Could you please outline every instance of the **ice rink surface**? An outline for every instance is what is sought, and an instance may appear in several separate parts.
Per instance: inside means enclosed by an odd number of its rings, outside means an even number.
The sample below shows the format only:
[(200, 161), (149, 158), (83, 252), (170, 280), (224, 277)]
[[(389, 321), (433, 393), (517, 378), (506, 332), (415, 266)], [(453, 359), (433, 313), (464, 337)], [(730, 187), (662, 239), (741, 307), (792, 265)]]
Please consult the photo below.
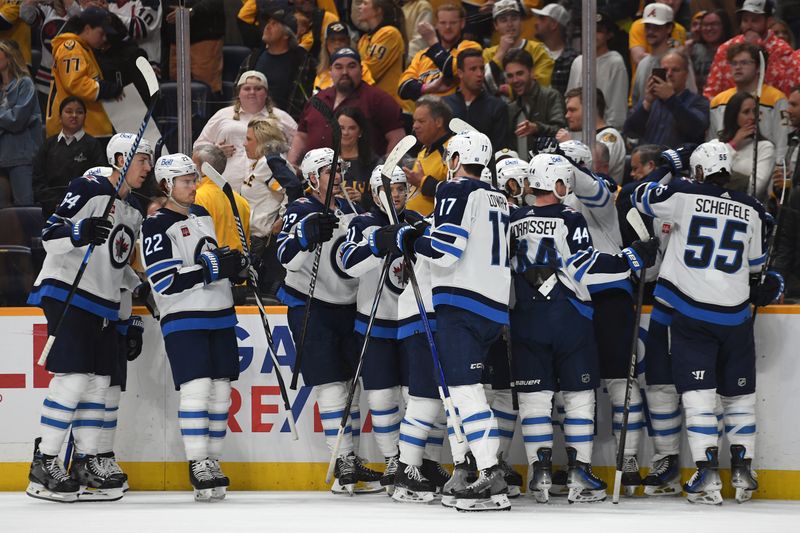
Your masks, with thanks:
[(512, 501), (512, 510), (507, 512), (461, 513), (441, 506), (438, 502), (434, 505), (398, 504), (384, 495), (338, 496), (321, 492), (230, 492), (226, 501), (215, 503), (196, 503), (189, 492), (130, 492), (120, 502), (59, 504), (35, 500), (21, 493), (0, 493), (0, 533), (23, 532), (30, 533), (68, 531), (115, 533), (185, 532), (189, 533), (264, 532), (354, 532), (387, 533), (396, 531), (458, 533), (466, 532), (509, 533), (536, 531), (563, 533), (583, 531), (596, 532), (634, 532), (783, 533), (800, 532), (800, 502), (756, 500), (743, 504), (727, 501), (720, 507), (690, 505), (683, 498), (649, 499), (625, 499), (617, 506), (609, 502), (568, 505), (563, 497), (544, 505), (538, 505), (525, 495)]

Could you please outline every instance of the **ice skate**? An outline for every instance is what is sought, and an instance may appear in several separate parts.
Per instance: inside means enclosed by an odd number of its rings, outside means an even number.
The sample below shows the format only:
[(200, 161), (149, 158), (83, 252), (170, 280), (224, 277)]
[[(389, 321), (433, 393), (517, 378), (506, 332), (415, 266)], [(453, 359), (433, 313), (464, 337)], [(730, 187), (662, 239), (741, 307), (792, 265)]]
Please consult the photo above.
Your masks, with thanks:
[(109, 452), (99, 453), (97, 456), (103, 466), (108, 473), (110, 477), (114, 477), (120, 479), (122, 482), (122, 486), (123, 492), (127, 492), (129, 490), (128, 477), (121, 468), (116, 461), (114, 451)]
[(330, 490), (336, 494), (347, 494), (349, 495), (381, 492), (385, 490), (380, 484), (383, 474), (370, 469), (366, 467), (361, 459), (351, 452), (346, 456), (339, 457), (336, 462), (334, 472), (335, 480)]
[(76, 501), (80, 492), (80, 484), (68, 476), (60, 459), (57, 455), (46, 455), (41, 453), (39, 449), (40, 438), (36, 438), (34, 446), (34, 452), (29, 474), (29, 483), (26, 492), (30, 497), (59, 502), (70, 503)]
[(553, 472), (552, 479), (552, 486), (550, 490), (550, 496), (559, 497), (563, 497), (568, 496), (569, 492), (567, 485), (567, 471), (560, 469)]
[(392, 495), (392, 499), (399, 502), (414, 503), (428, 503), (433, 501), (436, 486), (422, 474), (419, 467), (405, 464), (401, 462), (397, 462), (395, 479), (393, 483), (394, 489)]
[(508, 498), (515, 498), (520, 496), (523, 482), (522, 476), (513, 469), (503, 458), (502, 452), (498, 456), (498, 464), (503, 472), (504, 478), (508, 488)]
[(442, 490), (442, 505), (448, 507), (455, 507), (456, 503), (455, 493), (464, 490), (470, 482), (470, 477), (472, 477), (476, 471), (475, 460), (471, 453), (467, 453), (465, 461), (455, 465), (454, 471), (449, 481), (444, 486)]
[(354, 464), (357, 482), (355, 489), (355, 494), (364, 494), (379, 493), (385, 491), (384, 487), (380, 483), (383, 476), (383, 473), (371, 469), (366, 466), (364, 459), (354, 454)]
[(210, 468), (215, 481), (215, 485), (212, 491), (212, 499), (217, 500), (221, 500), (225, 498), (228, 486), (230, 485), (230, 480), (222, 471), (220, 465), (219, 460), (215, 459), (209, 459), (211, 464)]
[(216, 485), (216, 480), (212, 468), (212, 462), (209, 458), (201, 460), (189, 461), (189, 479), (194, 491), (194, 495), (195, 501), (211, 501), (213, 496), (213, 492)]
[(706, 449), (707, 461), (699, 461), (696, 463), (697, 469), (691, 478), (683, 487), (688, 499), (689, 503), (698, 503), (712, 505), (721, 505), (723, 501), (721, 493), (722, 483), (719, 474), (718, 451), (718, 447), (710, 447)]
[(653, 467), (642, 483), (644, 486), (644, 494), (648, 496), (670, 496), (679, 495), (681, 491), (680, 480), (679, 455), (668, 455), (654, 462)]
[(621, 483), (624, 495), (629, 497), (634, 496), (636, 490), (642, 483), (642, 479), (640, 474), (640, 470), (637, 457), (635, 455), (624, 457), (622, 470)]
[(462, 490), (455, 492), (456, 502), (455, 508), (460, 511), (499, 511), (510, 510), (511, 506), (507, 496), (508, 488), (504, 476), (503, 470), (498, 464), (489, 468), (481, 470), (476, 481), (468, 485)]
[(754, 491), (758, 489), (757, 473), (751, 469), (751, 465), (752, 459), (745, 459), (745, 447), (741, 445), (730, 445), (731, 457), (731, 481), (732, 485), (735, 489), (735, 498), (738, 503), (742, 503), (750, 500)]
[(385, 468), (380, 481), (380, 485), (385, 488), (390, 497), (394, 491), (394, 486), (395, 476), (398, 470), (399, 454), (392, 457), (385, 457)]
[(532, 463), (531, 467), (533, 471), (529, 487), (530, 492), (538, 503), (547, 503), (549, 500), (551, 487), (553, 483), (552, 474), (552, 448), (540, 448), (537, 452), (538, 460)]
[(79, 497), (79, 501), (117, 501), (123, 497), (123, 480), (118, 476), (113, 476), (105, 469), (104, 465), (96, 455), (80, 455), (75, 453), (70, 466), (70, 477), (80, 484), (81, 490)]
[(446, 483), (450, 480), (451, 474), (439, 463), (435, 461), (427, 459), (423, 459), (423, 463), (421, 469), (420, 469), (423, 476), (433, 483), (436, 489), (436, 492), (441, 492)]
[(571, 447), (567, 447), (568, 464), (567, 481), (567, 486), (569, 489), (568, 501), (571, 503), (582, 502), (580, 503), (604, 501), (607, 498), (606, 491), (607, 486), (605, 482), (594, 475), (590, 463), (581, 462), (577, 460), (577, 451)]

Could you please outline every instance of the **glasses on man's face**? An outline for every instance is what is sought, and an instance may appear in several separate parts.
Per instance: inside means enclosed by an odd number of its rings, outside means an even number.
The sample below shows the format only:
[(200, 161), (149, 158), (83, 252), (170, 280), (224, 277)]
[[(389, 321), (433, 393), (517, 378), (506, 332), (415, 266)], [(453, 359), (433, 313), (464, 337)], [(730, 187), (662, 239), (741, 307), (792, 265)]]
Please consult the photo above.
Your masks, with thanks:
[(751, 60), (745, 60), (741, 61), (730, 61), (729, 64), (732, 68), (744, 67), (755, 64), (755, 61)]

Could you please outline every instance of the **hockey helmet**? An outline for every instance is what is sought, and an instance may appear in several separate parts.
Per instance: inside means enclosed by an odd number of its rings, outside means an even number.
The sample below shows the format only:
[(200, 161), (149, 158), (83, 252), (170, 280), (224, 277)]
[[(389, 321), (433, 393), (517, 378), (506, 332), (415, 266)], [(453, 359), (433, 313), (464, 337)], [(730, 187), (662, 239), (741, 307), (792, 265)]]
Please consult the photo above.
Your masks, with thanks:
[(593, 159), (591, 151), (587, 145), (580, 141), (574, 140), (569, 140), (559, 144), (559, 148), (563, 151), (565, 155), (572, 159), (575, 163), (587, 169), (591, 170), (593, 162)]
[(507, 148), (502, 149), (497, 151), (494, 155), (496, 164), (505, 159), (512, 158), (519, 158), (519, 154), (515, 151)]
[[(116, 167), (116, 154), (123, 154), (123, 160), (126, 160), (132, 148), (137, 135), (130, 133), (119, 133), (112, 136), (106, 148), (106, 152), (108, 163), (114, 168), (121, 171), (121, 167)], [(136, 153), (145, 154), (149, 156), (151, 163), (154, 155), (154, 152), (151, 143), (146, 139), (142, 137), (137, 148)]]
[(492, 176), (491, 169), (490, 171), (489, 167), (484, 167), (482, 171), (481, 172), (480, 181), (484, 182), (490, 185), (490, 186), (494, 186)]
[[(382, 177), (381, 173), (383, 169), (383, 165), (377, 165), (372, 172), (369, 183), (371, 192), (374, 196), (378, 196), (378, 189), (383, 186)], [(401, 168), (396, 165), (390, 177), (390, 185), (399, 184), (404, 184), (407, 188), (407, 177)]]
[(459, 155), (461, 165), (468, 165), (472, 164), (476, 165), (487, 166), (492, 156), (492, 146), (488, 136), (480, 132), (472, 130), (467, 130), (454, 135), (449, 142), (445, 154), (445, 162), (450, 172), (454, 172), (457, 169), (449, 167), (451, 160), (456, 154)]
[(156, 162), (154, 170), (157, 182), (166, 181), (166, 193), (171, 196), (173, 188), (174, 179), (183, 176), (190, 175), (199, 176), (196, 166), (192, 159), (187, 155), (180, 153), (176, 153), (160, 157)]
[(531, 161), (529, 165), (529, 178), (531, 187), (538, 190), (551, 191), (560, 201), (567, 196), (560, 196), (556, 190), (556, 185), (559, 180), (566, 186), (566, 195), (572, 190), (574, 181), (574, 171), (572, 166), (563, 156), (552, 154), (537, 154)]
[(334, 153), (331, 148), (319, 148), (308, 151), (302, 161), (300, 167), (301, 172), (303, 177), (316, 192), (320, 186), (318, 179), (316, 185), (312, 184), (310, 178), (311, 174), (318, 178), (320, 169), (332, 165)]
[[(523, 160), (516, 158), (507, 158), (496, 164), (497, 174), (497, 183), (500, 190), (519, 200), (523, 195), (523, 190), (528, 179), (528, 164)], [(516, 193), (512, 194), (512, 191), (508, 187), (509, 181), (514, 181), (517, 185)]]
[[(716, 140), (699, 145), (690, 156), (690, 165), (692, 178), (701, 181), (713, 175), (723, 172), (731, 174), (731, 155), (727, 144)], [(698, 167), (702, 172), (702, 179), (697, 172)]]

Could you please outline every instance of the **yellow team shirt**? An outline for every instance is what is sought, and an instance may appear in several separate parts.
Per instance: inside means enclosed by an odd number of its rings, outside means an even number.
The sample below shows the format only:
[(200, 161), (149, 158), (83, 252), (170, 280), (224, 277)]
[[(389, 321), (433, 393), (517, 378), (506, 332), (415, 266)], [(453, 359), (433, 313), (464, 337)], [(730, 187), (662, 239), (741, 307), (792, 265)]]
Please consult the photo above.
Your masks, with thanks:
[[(428, 49), (418, 51), (412, 59), (408, 67), (403, 73), (396, 89), (398, 91), (403, 84), (409, 80), (415, 79), (423, 83), (430, 83), (442, 77), (443, 73), (439, 69), (432, 59), (425, 54)], [(477, 42), (466, 40), (460, 42), (456, 48), (450, 51), (454, 59), (451, 63), (452, 67), (452, 74), (456, 80), (453, 86), (449, 89), (443, 92), (431, 93), (437, 96), (445, 96), (454, 93), (458, 84), (456, 75), (457, 69), (457, 57), (463, 51), (470, 48), (480, 50), (483, 48)]]
[[(635, 47), (639, 46), (643, 47), (648, 54), (652, 52), (651, 46), (647, 43), (644, 24), (641, 19), (637, 19), (631, 25), (629, 33), (629, 50)], [(684, 44), (686, 39), (686, 29), (680, 24), (675, 21), (671, 35), (671, 38), (681, 44)]]
[(28, 65), (31, 65), (32, 60), (31, 55), (31, 30), (29, 25), (20, 18), (20, 14), (21, 0), (0, 0), (0, 17), (12, 25), (11, 28), (0, 31), (0, 39), (14, 41), (19, 45), (23, 58)]
[[(339, 21), (339, 17), (333, 12), (326, 10), (323, 15), (322, 26), (320, 33), (324, 41), (328, 26), (333, 23)], [(314, 45), (314, 37), (313, 32), (309, 30), (299, 38), (299, 45), (307, 51), (310, 51)]]
[[(227, 246), (238, 251), (243, 252), (237, 227), (229, 201), (224, 192), (204, 175), (197, 189), (195, 203), (205, 208), (209, 212), (214, 224), (219, 247)], [(247, 201), (235, 191), (234, 196), (249, 247), (250, 237), (250, 207)]]
[(362, 36), (358, 43), (358, 50), (362, 60), (362, 64), (368, 68), (375, 81), (375, 86), (381, 89), (393, 97), (405, 113), (412, 113), (414, 108), (413, 102), (404, 101), (398, 96), (397, 88), (404, 69), (403, 62), (405, 54), (405, 44), (399, 30), (392, 26), (382, 26), (377, 29)]
[(421, 189), (432, 190), (435, 194), (435, 189), (431, 184), (425, 183), (431, 180), (438, 182), (446, 181), (447, 175), (447, 169), (444, 160), (444, 152), (449, 142), (451, 136), (446, 136), (435, 142), (430, 146), (423, 147), (418, 154), (415, 164), (419, 163), (421, 165), (424, 175), (421, 188), (411, 187), (405, 208), (416, 211), (425, 216), (429, 215), (433, 212), (434, 206), (434, 196), (428, 196), (422, 193)]
[[(551, 78), (554, 65), (554, 60), (551, 58), (543, 44), (537, 41), (529, 40), (524, 40), (523, 49), (527, 51), (533, 59), (534, 65), (533, 75), (538, 84), (544, 86), (549, 87), (551, 83)], [(494, 59), (499, 46), (493, 46), (488, 48), (484, 49), (483, 54), (484, 61), (487, 63), (493, 61), (502, 71), (502, 63)]]

